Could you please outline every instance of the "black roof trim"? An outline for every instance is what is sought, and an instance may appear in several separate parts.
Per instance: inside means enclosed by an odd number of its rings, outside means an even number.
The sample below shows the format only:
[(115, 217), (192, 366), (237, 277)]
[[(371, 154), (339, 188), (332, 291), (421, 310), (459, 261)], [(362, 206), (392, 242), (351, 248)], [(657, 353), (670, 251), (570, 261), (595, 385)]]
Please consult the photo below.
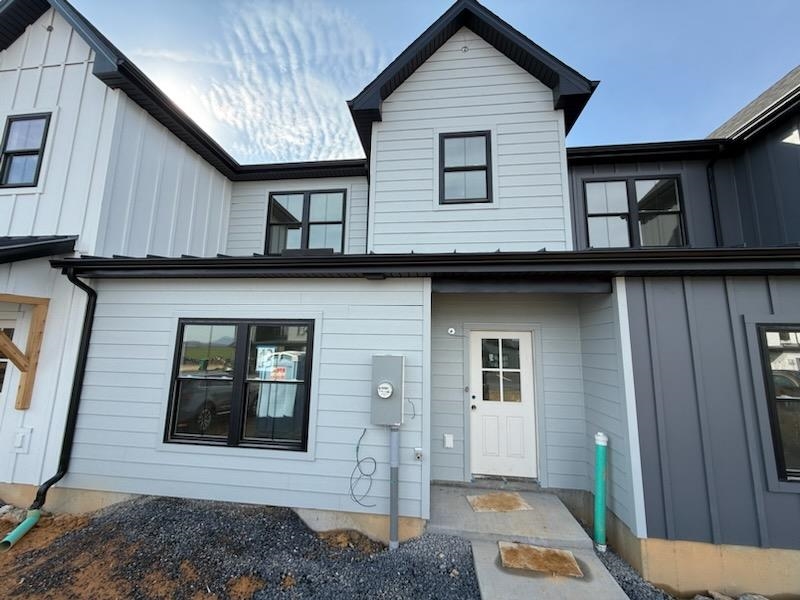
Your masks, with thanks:
[(673, 160), (710, 159), (718, 155), (734, 145), (730, 140), (718, 139), (701, 139), (676, 141), (576, 147), (567, 148), (567, 159), (570, 164), (588, 164), (602, 162), (619, 162), (645, 160)]
[(70, 253), (74, 252), (74, 246), (79, 236), (11, 236), (9, 237), (0, 237), (0, 264)]
[(555, 107), (564, 110), (566, 131), (570, 130), (599, 82), (590, 80), (549, 53), (475, 0), (457, 0), (445, 13), (414, 41), (382, 72), (348, 103), (360, 140), (367, 156), (370, 152), (372, 122), (381, 120), (381, 103), (461, 27), (467, 27), (510, 59), (553, 90)]
[(309, 277), (323, 278), (354, 277), (482, 277), (486, 275), (520, 277), (597, 277), (696, 274), (708, 275), (719, 274), (796, 274), (800, 268), (800, 247), (774, 247), (776, 248), (613, 250), (541, 252), (417, 254), (387, 254), (279, 257), (98, 258), (94, 257), (57, 259), (51, 261), (51, 265), (83, 277), (106, 278), (238, 278)]
[(121, 90), (135, 102), (205, 160), (232, 181), (272, 180), (276, 179), (367, 176), (366, 159), (355, 159), (289, 163), (241, 165), (187, 115), (147, 76), (66, 0), (6, 0), (5, 4), (0, 5), (0, 50), (5, 49), (24, 32), (25, 28), (41, 16), (51, 5), (70, 24), (96, 53), (93, 74), (111, 88)]

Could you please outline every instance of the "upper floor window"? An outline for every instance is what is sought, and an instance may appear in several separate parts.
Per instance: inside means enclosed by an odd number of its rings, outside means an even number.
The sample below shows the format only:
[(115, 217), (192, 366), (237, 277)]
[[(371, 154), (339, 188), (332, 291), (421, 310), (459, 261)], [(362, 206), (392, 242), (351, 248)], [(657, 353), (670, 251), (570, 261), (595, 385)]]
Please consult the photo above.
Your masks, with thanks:
[(491, 156), (490, 131), (440, 134), (439, 168), (440, 174), (440, 204), (491, 202)]
[(6, 124), (2, 144), (2, 156), (0, 160), (0, 186), (9, 187), (21, 187), (37, 185), (50, 116), (49, 114), (10, 116)]
[(343, 252), (344, 240), (345, 190), (278, 193), (270, 193), (269, 200), (267, 247), (267, 253), (274, 255), (280, 254), (287, 250), (320, 249), (330, 249), (336, 252)]
[(767, 390), (767, 398), (773, 444), (780, 480), (800, 480), (800, 326), (760, 325), (759, 333)]
[(584, 182), (585, 192), (588, 244), (592, 248), (649, 247), (668, 247), (683, 246), (686, 242), (681, 211), (679, 180), (676, 176), (660, 178), (630, 178)]
[(274, 320), (180, 320), (179, 326), (169, 414), (165, 437), (166, 442), (185, 442), (233, 446), (263, 446), (288, 450), (305, 450), (307, 446), (313, 328), (313, 320), (280, 321)]

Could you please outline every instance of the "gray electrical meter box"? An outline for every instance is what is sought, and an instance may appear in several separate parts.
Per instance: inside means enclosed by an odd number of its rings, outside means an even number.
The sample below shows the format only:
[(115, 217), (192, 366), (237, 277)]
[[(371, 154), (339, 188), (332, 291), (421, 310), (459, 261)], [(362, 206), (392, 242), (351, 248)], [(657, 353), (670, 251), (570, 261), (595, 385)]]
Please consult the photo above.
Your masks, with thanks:
[(404, 394), (404, 373), (405, 357), (401, 355), (373, 355), (371, 406), (371, 424), (388, 426), (399, 425), (403, 424)]

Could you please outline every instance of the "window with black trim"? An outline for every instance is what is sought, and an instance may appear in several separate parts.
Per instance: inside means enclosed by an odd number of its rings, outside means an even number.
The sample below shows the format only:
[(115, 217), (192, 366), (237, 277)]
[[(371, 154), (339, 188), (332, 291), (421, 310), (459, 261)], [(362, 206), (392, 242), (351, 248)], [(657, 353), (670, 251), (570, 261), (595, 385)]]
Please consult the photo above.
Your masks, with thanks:
[(584, 180), (584, 188), (588, 244), (590, 248), (664, 247), (677, 247), (686, 245), (686, 239), (681, 206), (680, 179), (676, 177), (644, 178), (628, 178), (593, 180)]
[(800, 325), (762, 325), (758, 328), (765, 379), (773, 445), (775, 453), (779, 479), (786, 481), (800, 481)]
[(0, 187), (29, 187), (37, 185), (50, 118), (50, 114), (35, 114), (8, 117), (6, 124), (2, 142), (2, 152), (0, 156)]
[[(9, 360), (1, 350), (0, 352), (0, 392), (4, 390), (5, 380)], [(9, 339), (13, 339), (14, 332), (14, 328), (0, 328), (0, 332), (1, 331), (6, 334)]]
[(339, 253), (344, 252), (345, 190), (301, 192), (269, 193), (269, 203), (266, 254), (278, 255), (288, 250), (328, 250)]
[(313, 326), (313, 320), (268, 320), (246, 321), (222, 320), (181, 320), (178, 329), (170, 408), (164, 441), (218, 445), (266, 447), (290, 450), (303, 450), (307, 449)]
[(491, 147), (489, 130), (463, 133), (440, 133), (439, 164), (439, 198), (440, 204), (475, 203), (487, 203), (492, 201), (491, 186)]

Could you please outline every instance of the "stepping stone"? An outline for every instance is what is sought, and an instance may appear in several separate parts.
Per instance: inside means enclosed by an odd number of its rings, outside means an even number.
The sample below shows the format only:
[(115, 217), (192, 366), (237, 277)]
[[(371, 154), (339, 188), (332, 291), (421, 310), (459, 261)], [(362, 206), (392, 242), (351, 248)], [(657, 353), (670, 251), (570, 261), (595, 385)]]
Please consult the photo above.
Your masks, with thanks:
[(533, 510), (531, 506), (516, 492), (495, 492), (487, 494), (466, 497), (474, 512), (507, 512)]
[(583, 578), (583, 574), (572, 552), (564, 550), (511, 542), (498, 541), (502, 566), (504, 567), (546, 573), (554, 575)]

